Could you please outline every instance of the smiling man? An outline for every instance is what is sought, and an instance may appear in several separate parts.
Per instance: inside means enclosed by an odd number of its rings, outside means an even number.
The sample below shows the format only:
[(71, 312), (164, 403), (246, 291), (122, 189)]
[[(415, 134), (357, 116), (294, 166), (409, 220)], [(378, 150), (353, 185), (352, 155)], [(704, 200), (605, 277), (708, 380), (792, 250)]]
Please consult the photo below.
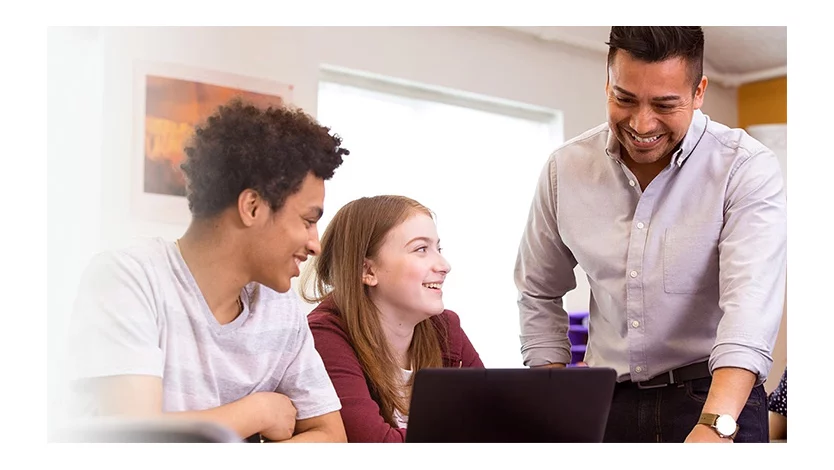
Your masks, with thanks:
[(777, 156), (741, 129), (732, 129), (714, 121), (700, 111), (709, 82), (703, 74), (704, 35), (700, 27), (612, 27), (610, 34), (606, 91), (608, 122), (569, 141), (551, 155), (541, 173), (520, 247), (515, 270), (524, 364), (533, 367), (563, 367), (570, 362), (569, 321), (561, 300), (576, 285), (574, 269), (577, 264), (586, 272), (591, 289), (588, 345), (585, 360), (589, 366), (613, 367), (619, 375), (604, 440), (611, 442), (768, 442), (766, 395), (763, 386), (772, 365), (771, 355), (783, 310), (786, 268), (786, 199)]
[(291, 279), (299, 274), (299, 264), (320, 250), (317, 223), (323, 212), (324, 181), (330, 178), (348, 151), (340, 147), (341, 140), (301, 111), (284, 108), (261, 109), (237, 100), (221, 107), (195, 131), (182, 166), (187, 182), (187, 197), (193, 220), (183, 236), (175, 241), (152, 237), (125, 249), (97, 255), (84, 274), (71, 322), (72, 374), (82, 416), (196, 420), (219, 423), (244, 438), (255, 436), (274, 441), (346, 441), (339, 401), (316, 350), (297, 296), (291, 290)]

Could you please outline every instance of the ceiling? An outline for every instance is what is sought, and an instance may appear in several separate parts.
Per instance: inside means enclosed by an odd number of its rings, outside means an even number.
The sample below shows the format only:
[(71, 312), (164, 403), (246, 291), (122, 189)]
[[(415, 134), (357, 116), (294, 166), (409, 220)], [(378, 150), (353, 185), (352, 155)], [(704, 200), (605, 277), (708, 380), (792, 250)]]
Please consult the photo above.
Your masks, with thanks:
[[(787, 75), (787, 26), (704, 26), (705, 46), (705, 73), (711, 81), (726, 86), (733, 87), (748, 83)], [(528, 35), (542, 41), (567, 44), (606, 54), (608, 50), (606, 43), (609, 36), (610, 26), (508, 26), (504, 28)]]

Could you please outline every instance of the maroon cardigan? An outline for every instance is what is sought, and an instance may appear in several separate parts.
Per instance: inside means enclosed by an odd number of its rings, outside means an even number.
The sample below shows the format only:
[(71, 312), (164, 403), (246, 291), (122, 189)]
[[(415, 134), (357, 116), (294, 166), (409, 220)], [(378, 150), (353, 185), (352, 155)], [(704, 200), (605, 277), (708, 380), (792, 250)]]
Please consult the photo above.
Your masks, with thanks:
[[(405, 442), (406, 429), (391, 426), (381, 417), (379, 404), (373, 399), (369, 389), (368, 380), (364, 373), (344, 327), (339, 311), (330, 300), (326, 299), (308, 315), (308, 323), (314, 337), (315, 346), (323, 361), (329, 376), (341, 401), (341, 415), (349, 442)], [(448, 330), (448, 343), (443, 345), (442, 358), (444, 367), (484, 367), (481, 359), (461, 327), (458, 315), (451, 310), (444, 310), (441, 314), (433, 317), (429, 321), (441, 322), (441, 330)]]

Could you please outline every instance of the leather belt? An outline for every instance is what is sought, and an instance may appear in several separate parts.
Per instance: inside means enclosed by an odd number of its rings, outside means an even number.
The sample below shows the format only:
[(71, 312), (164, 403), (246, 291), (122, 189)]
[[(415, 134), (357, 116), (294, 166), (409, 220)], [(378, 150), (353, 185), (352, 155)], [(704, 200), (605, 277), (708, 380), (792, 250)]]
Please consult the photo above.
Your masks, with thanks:
[(710, 377), (711, 375), (709, 370), (708, 361), (703, 361), (678, 368), (667, 372), (646, 381), (638, 382), (627, 381), (622, 383), (624, 385), (628, 384), (635, 385), (641, 389), (649, 389), (663, 387), (672, 384), (681, 384), (688, 381)]

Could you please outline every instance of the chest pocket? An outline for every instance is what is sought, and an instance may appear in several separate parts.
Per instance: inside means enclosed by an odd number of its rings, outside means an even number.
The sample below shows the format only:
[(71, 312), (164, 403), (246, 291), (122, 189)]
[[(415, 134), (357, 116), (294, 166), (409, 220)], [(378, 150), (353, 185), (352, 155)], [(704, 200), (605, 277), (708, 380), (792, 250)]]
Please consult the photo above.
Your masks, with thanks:
[(723, 222), (713, 223), (670, 227), (666, 230), (664, 244), (663, 272), (664, 292), (674, 294), (691, 294), (701, 292), (718, 284), (719, 263), (718, 250), (718, 242)]

